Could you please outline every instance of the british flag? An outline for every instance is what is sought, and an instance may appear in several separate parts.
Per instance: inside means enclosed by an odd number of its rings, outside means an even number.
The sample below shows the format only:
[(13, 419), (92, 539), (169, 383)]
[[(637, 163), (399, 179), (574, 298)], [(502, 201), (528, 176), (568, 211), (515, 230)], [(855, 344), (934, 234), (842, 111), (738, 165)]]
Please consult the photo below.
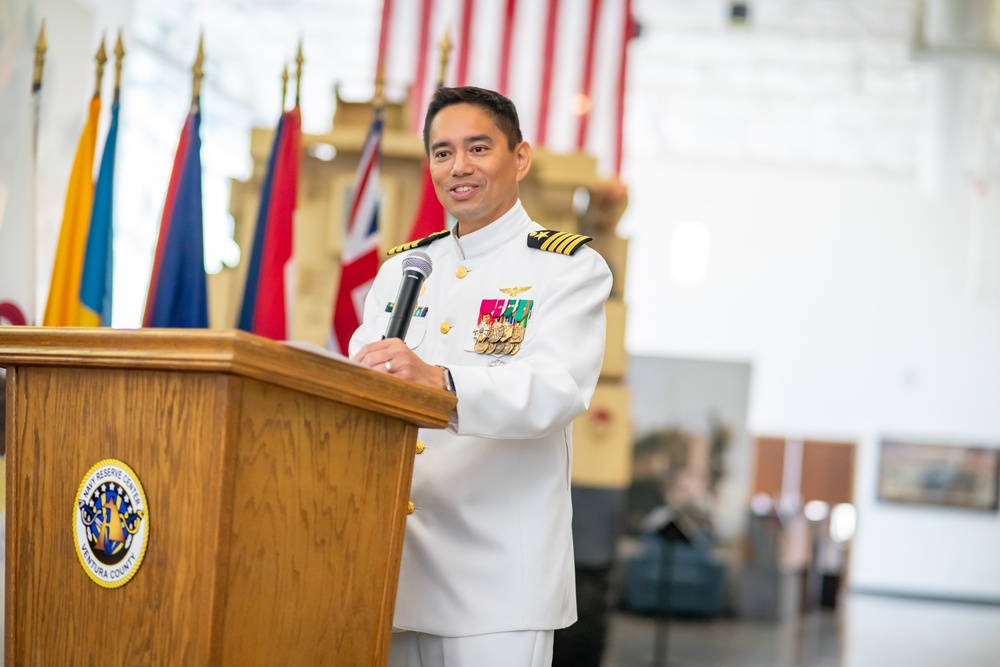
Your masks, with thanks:
[(346, 355), (350, 338), (361, 323), (365, 299), (378, 270), (378, 218), (380, 194), (380, 174), (381, 142), (383, 122), (381, 110), (377, 107), (362, 152), (353, 186), (341, 259), (341, 275), (333, 314), (331, 331), (328, 344), (331, 349)]

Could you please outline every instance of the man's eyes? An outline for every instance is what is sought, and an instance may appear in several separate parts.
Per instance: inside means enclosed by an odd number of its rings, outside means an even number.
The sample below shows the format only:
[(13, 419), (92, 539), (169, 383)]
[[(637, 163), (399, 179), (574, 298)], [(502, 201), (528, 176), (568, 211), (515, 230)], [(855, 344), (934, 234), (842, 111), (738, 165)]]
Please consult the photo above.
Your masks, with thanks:
[[(434, 159), (439, 160), (451, 158), (452, 152), (449, 150), (440, 150), (433, 153)], [(474, 146), (469, 149), (469, 152), (475, 154), (485, 154), (489, 149), (489, 147), (484, 145), (480, 145), (478, 146)]]

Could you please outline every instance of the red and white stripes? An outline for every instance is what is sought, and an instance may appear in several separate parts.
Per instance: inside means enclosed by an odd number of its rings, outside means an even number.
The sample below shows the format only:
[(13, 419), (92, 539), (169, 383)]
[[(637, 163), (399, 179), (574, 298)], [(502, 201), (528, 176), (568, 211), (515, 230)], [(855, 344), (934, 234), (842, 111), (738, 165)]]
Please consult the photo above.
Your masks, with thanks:
[(440, 59), (439, 44), (447, 29), (453, 46), (445, 79), (445, 85), (475, 85), (502, 91), (516, 103), (526, 139), (537, 147), (560, 153), (584, 151), (597, 156), (601, 174), (615, 174), (620, 170), (626, 46), (631, 33), (630, 0), (409, 0), (405, 2), (386, 0), (385, 81), (392, 90), (412, 89), (411, 130), (421, 131), (424, 109), (437, 83)]

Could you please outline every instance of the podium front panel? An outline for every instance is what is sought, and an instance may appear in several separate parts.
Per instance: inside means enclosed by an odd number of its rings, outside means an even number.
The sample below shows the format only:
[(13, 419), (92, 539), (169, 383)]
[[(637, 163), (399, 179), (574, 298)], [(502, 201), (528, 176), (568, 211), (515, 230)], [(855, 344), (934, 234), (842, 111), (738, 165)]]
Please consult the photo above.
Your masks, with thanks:
[[(218, 545), (226, 540), (218, 517), (233, 486), (223, 465), (234, 440), (228, 422), (227, 398), (233, 378), (220, 374), (31, 367), (15, 369), (7, 375), (15, 419), (8, 444), (8, 562), (7, 664), (56, 665), (113, 664), (209, 664), (216, 601)], [(125, 462), (136, 474), (144, 488), (148, 504), (149, 538), (144, 560), (132, 579), (121, 588), (107, 589), (92, 581), (79, 561), (73, 522), (78, 511), (76, 496), (80, 483), (95, 464), (110, 457)]]
[[(8, 487), (7, 664), (364, 665), (386, 664), (417, 426), (314, 395), (227, 373), (27, 366), (9, 371)], [(136, 473), (147, 498), (149, 539), (143, 562), (132, 579), (119, 588), (105, 589), (92, 581), (78, 559), (73, 524), (77, 491), (88, 470), (104, 459), (120, 459)]]

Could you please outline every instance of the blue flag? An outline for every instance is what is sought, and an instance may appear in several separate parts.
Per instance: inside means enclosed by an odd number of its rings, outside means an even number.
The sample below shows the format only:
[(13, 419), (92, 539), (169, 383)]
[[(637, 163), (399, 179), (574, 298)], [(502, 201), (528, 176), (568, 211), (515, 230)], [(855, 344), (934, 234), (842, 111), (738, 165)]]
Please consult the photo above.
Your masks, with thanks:
[(80, 283), (80, 303), (98, 316), (102, 326), (111, 326), (113, 287), (113, 186), (119, 111), (119, 104), (116, 99), (111, 108), (111, 122), (104, 147), (99, 173), (96, 185)]
[(200, 110), (196, 103), (188, 117), (180, 138), (165, 202), (143, 322), (144, 327), (208, 328), (207, 284), (204, 259), (200, 125)]

